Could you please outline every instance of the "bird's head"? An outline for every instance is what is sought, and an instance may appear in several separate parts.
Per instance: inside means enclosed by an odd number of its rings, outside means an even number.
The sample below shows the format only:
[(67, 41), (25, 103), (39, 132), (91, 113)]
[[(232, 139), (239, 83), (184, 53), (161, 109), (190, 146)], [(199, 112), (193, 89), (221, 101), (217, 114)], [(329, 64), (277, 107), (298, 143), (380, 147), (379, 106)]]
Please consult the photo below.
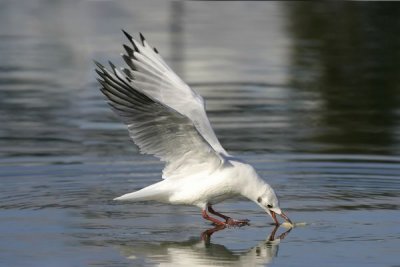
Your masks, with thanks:
[(246, 164), (242, 164), (237, 167), (241, 169), (241, 179), (236, 180), (241, 183), (239, 186), (241, 190), (240, 193), (245, 197), (254, 202), (258, 205), (270, 215), (274, 221), (275, 225), (279, 225), (279, 221), (276, 219), (277, 215), (281, 216), (284, 219), (291, 224), (293, 223), (280, 208), (278, 199), (272, 187), (262, 179), (259, 176), (254, 169), (254, 168)]
[(287, 217), (285, 213), (280, 209), (278, 199), (272, 187), (265, 183), (264, 184), (257, 192), (254, 197), (253, 201), (255, 202), (271, 216), (274, 221), (275, 225), (279, 225), (279, 221), (277, 219), (276, 215), (280, 216), (288, 222), (292, 224), (291, 220)]

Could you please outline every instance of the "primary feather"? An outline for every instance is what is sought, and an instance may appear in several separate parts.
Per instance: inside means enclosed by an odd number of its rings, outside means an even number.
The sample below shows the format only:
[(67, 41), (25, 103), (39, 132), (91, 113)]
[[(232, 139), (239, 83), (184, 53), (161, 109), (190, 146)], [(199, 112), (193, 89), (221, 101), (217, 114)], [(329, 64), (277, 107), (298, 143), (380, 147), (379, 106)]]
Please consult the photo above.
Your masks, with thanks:
[(139, 147), (142, 153), (154, 155), (166, 163), (163, 173), (163, 178), (178, 178), (183, 177), (187, 174), (206, 169), (211, 170), (218, 168), (224, 161), (224, 156), (228, 156), (217, 139), (208, 119), (205, 111), (203, 99), (178, 77), (167, 65), (160, 56), (157, 50), (149, 46), (142, 34), (140, 43), (133, 39), (128, 33), (124, 32), (131, 43), (132, 47), (124, 45), (126, 52), (122, 56), (128, 67), (121, 72), (110, 62), (111, 71), (96, 61), (97, 68), (96, 70), (100, 77), (99, 81), (102, 86), (101, 90), (107, 98), (112, 108), (128, 126), (130, 136)]

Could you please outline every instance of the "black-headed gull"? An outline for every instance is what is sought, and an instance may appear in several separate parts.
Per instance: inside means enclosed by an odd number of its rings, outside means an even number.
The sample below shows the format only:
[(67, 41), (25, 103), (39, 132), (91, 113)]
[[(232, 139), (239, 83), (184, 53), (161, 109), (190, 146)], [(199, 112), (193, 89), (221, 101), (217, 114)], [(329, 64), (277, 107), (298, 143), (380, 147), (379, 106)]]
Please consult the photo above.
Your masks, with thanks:
[[(280, 208), (278, 199), (272, 187), (260, 178), (252, 166), (228, 154), (221, 145), (214, 132), (207, 117), (203, 98), (194, 91), (173, 72), (160, 56), (156, 48), (151, 47), (140, 33), (140, 42), (135, 40), (127, 33), (123, 31), (132, 46), (124, 45), (126, 53), (121, 55), (129, 68), (122, 68), (120, 72), (110, 61), (111, 71), (107, 70), (104, 66), (96, 62), (97, 67), (96, 71), (100, 77), (101, 89), (115, 113), (117, 113), (128, 127), (130, 136), (140, 149), (142, 153), (151, 154), (161, 159), (166, 164), (162, 176), (163, 180), (137, 191), (120, 196), (114, 199), (124, 201), (156, 201), (173, 204), (195, 205), (201, 208), (203, 218), (221, 226), (240, 226), (248, 224), (249, 220), (235, 220), (214, 210), (212, 206), (224, 200), (237, 196), (243, 196), (255, 202), (271, 216), (275, 224), (279, 226), (276, 213), (291, 223), (289, 219)], [(223, 219), (218, 219), (209, 215), (206, 211)]]

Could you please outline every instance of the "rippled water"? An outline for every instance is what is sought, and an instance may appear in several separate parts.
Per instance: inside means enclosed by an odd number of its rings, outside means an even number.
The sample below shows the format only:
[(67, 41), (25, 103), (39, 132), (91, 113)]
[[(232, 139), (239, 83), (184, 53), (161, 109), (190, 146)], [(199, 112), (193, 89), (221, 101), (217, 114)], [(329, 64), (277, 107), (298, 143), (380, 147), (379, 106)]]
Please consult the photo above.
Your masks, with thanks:
[[(330, 4), (296, 3), (246, 3), (160, 2), (132, 3), (128, 1), (49, 1), (35, 0), (23, 4), (16, 1), (3, 1), (0, 10), (0, 237), (0, 266), (327, 266), (397, 266), (399, 242), (400, 143), (399, 54), (399, 9), (397, 4), (335, 3)], [(163, 165), (152, 157), (140, 155), (129, 139), (125, 128), (111, 112), (98, 90), (91, 60), (122, 62), (118, 58), (123, 40), (120, 27), (133, 32), (142, 31), (186, 81), (206, 99), (210, 119), (223, 146), (255, 166), (258, 171), (278, 192), (282, 206), (293, 220), (308, 224), (288, 231), (282, 227), (274, 229), (269, 218), (256, 205), (242, 199), (228, 201), (215, 207), (234, 217), (251, 219), (251, 226), (216, 231), (205, 241), (200, 239), (213, 231), (213, 227), (204, 221), (196, 207), (172, 206), (154, 203), (115, 203), (111, 199), (127, 192), (139, 189), (159, 180)]]

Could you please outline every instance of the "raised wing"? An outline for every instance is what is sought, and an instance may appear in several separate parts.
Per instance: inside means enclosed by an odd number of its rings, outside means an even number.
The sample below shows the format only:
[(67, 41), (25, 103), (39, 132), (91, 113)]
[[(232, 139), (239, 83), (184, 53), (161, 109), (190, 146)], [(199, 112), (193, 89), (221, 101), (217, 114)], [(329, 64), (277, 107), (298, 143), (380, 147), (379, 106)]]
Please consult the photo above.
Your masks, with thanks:
[(123, 74), (116, 69), (114, 65), (110, 63), (112, 71), (108, 71), (105, 67), (98, 63), (96, 71), (100, 77), (99, 81), (102, 86), (101, 90), (108, 99), (109, 104), (128, 126), (130, 136), (143, 153), (152, 154), (166, 162), (166, 166), (163, 172), (163, 178), (182, 177), (189, 174), (206, 170), (212, 171), (224, 163), (223, 156), (226, 153), (218, 142), (206, 116), (202, 99), (196, 94), (173, 73), (161, 58), (156, 51), (150, 48), (142, 36), (142, 45), (139, 44), (128, 35), (133, 45), (134, 50), (125, 45), (128, 55), (122, 55), (131, 69), (123, 69)]
[(127, 54), (121, 56), (130, 68), (124, 70), (125, 74), (130, 78), (131, 85), (138, 90), (165, 105), (170, 107), (189, 118), (193, 123), (196, 128), (203, 137), (211, 146), (214, 150), (222, 154), (227, 154), (219, 142), (211, 126), (206, 113), (203, 98), (195, 92), (174, 73), (164, 61), (158, 53), (157, 49), (151, 47), (144, 38), (142, 34), (140, 34), (141, 43), (137, 42), (127, 33), (123, 31), (132, 44), (132, 48), (126, 45), (124, 45)]

